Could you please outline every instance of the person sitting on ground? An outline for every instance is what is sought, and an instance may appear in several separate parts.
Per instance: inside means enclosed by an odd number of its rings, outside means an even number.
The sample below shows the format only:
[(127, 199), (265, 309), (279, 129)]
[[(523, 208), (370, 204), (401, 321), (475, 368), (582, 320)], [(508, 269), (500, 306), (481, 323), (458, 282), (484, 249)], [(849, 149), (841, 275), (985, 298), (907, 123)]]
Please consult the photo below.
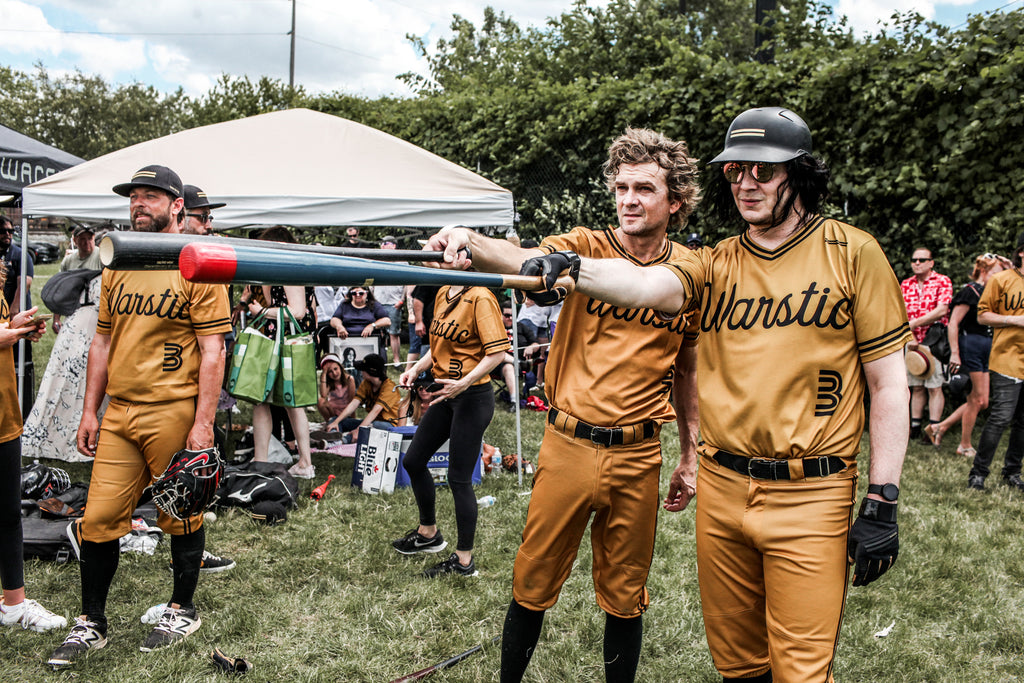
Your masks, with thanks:
[[(397, 425), (400, 417), (399, 409), (401, 397), (398, 387), (387, 375), (384, 359), (378, 354), (367, 354), (364, 358), (355, 362), (355, 368), (363, 373), (363, 379), (356, 391), (355, 396), (340, 414), (329, 422), (327, 426), (328, 431), (340, 430), (344, 435), (342, 440), (346, 443), (352, 443), (357, 436), (359, 427), (371, 426), (381, 429), (388, 429)], [(366, 411), (366, 416), (361, 420), (353, 416), (361, 404)]]
[(319, 395), (317, 407), (325, 421), (329, 421), (341, 414), (356, 395), (356, 387), (354, 378), (346, 372), (339, 357), (335, 354), (329, 352), (320, 361), (321, 374), (319, 382)]
[[(513, 413), (519, 401), (518, 383), (515, 377), (515, 360), (511, 352), (506, 352), (499, 369), (508, 391), (508, 411)], [(533, 325), (520, 320), (516, 323), (517, 341), (519, 346), (520, 360), (534, 358), (540, 349)], [(511, 304), (507, 304), (502, 307), (503, 324), (508, 334), (509, 341), (512, 342), (512, 328), (513, 314)]]

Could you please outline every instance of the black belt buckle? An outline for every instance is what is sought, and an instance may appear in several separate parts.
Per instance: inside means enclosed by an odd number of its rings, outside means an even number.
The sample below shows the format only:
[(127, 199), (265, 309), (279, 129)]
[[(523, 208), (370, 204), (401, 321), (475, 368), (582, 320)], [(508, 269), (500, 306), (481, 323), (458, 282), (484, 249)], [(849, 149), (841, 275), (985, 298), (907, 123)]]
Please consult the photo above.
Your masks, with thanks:
[(607, 447), (613, 446), (614, 440), (614, 435), (617, 429), (618, 428), (606, 428), (593, 426), (595, 427), (591, 427), (591, 432), (589, 436), (590, 440), (597, 445)]
[[(776, 460), (768, 459), (752, 458), (748, 460), (748, 468), (747, 475), (754, 479), (772, 480), (785, 479), (789, 478), (788, 462), (785, 460)], [(784, 469), (785, 476), (780, 476), (779, 471)]]

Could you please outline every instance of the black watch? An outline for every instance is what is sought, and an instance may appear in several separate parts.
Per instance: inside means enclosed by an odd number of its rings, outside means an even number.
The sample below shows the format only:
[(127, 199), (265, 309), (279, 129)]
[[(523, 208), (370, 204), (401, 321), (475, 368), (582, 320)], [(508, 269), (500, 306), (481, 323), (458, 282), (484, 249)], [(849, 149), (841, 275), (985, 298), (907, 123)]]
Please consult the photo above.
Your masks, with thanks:
[(893, 502), (897, 501), (899, 494), (899, 490), (898, 486), (892, 483), (882, 484), (884, 485), (874, 484), (869, 484), (867, 491), (870, 494), (877, 494), (882, 496), (886, 501)]

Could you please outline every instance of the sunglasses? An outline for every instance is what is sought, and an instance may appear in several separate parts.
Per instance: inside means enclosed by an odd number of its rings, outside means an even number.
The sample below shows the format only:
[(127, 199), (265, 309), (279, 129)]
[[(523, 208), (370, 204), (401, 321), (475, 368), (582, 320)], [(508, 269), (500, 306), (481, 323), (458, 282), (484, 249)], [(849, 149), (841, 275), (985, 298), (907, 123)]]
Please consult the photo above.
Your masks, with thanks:
[(776, 173), (776, 169), (779, 164), (762, 162), (746, 163), (730, 162), (723, 165), (722, 170), (727, 181), (731, 184), (739, 183), (744, 173), (749, 173), (750, 177), (757, 182), (762, 183), (770, 182)]
[(990, 253), (986, 253), (981, 256), (981, 258), (982, 258), (990, 260), (1000, 260), (1001, 258), (1000, 256)]
[(927, 262), (932, 260), (932, 258), (911, 258), (911, 263), (917, 264)]
[(363, 291), (354, 291), (350, 293), (353, 296), (365, 296), (367, 292)]
[(12, 229), (0, 229), (0, 234), (14, 234), (15, 231)]
[(208, 213), (198, 214), (191, 214), (191, 213), (186, 216), (197, 219), (204, 223), (212, 222), (212, 215)]

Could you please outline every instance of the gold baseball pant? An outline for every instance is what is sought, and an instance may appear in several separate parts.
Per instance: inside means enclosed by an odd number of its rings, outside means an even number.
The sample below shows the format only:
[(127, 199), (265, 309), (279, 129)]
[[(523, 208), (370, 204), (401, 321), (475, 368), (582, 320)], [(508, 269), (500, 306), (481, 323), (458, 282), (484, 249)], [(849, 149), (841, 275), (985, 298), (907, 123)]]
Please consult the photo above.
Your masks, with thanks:
[[(99, 435), (85, 512), (78, 531), (83, 541), (102, 542), (116, 540), (131, 531), (131, 516), (145, 488), (164, 472), (173, 454), (185, 447), (186, 438), (193, 425), (195, 414), (195, 398), (190, 398), (162, 403), (135, 403), (112, 398), (104, 415)], [(168, 534), (179, 535), (195, 531), (202, 525), (203, 515), (198, 515), (182, 522), (160, 511), (157, 524)]]
[(698, 575), (706, 633), (715, 666), (724, 678), (756, 677), (771, 668), (775, 683), (830, 683), (848, 581), (847, 542), (856, 491), (856, 467), (827, 477), (776, 481), (754, 479), (729, 469), (702, 455), (698, 475), (696, 521), (696, 540)]
[(659, 480), (661, 453), (657, 430), (652, 438), (638, 443), (605, 447), (564, 434), (548, 423), (538, 458), (538, 465), (521, 546), (515, 559), (513, 581), (513, 598), (521, 605), (534, 611), (547, 610), (556, 603), (562, 586), (569, 575), (585, 530), (592, 515), (591, 532), (593, 555), (593, 577), (598, 605), (607, 613), (624, 618), (637, 617), (645, 611), (649, 603), (646, 582), (653, 554), (659, 498)]

